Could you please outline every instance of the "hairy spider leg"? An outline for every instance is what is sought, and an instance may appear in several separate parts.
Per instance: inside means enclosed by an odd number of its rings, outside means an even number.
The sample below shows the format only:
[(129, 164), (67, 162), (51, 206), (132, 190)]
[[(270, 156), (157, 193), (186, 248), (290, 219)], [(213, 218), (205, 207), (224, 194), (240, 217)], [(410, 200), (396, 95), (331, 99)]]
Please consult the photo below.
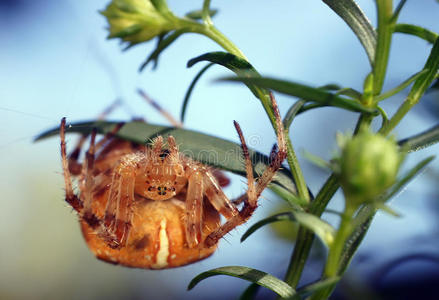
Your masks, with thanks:
[[(75, 147), (71, 153), (69, 155), (68, 162), (70, 173), (74, 175), (79, 175), (81, 172), (81, 164), (77, 162), (80, 155), (81, 150), (84, 144), (90, 133), (84, 133), (78, 140)], [(110, 114), (115, 108), (121, 104), (121, 103), (120, 99), (117, 99), (105, 109), (101, 112), (97, 118), (97, 120), (102, 120), (106, 118), (106, 116)], [(97, 145), (96, 148), (98, 149), (100, 146)], [(115, 133), (119, 130), (117, 130), (113, 133)]]
[(104, 224), (109, 238), (107, 242), (110, 248), (119, 248), (125, 246), (131, 226), (132, 211), (131, 207), (134, 201), (134, 192), (136, 173), (140, 161), (144, 157), (139, 153), (132, 153), (124, 156), (115, 171), (112, 178), (111, 187), (105, 211), (104, 220)]
[(165, 118), (168, 120), (171, 125), (177, 128), (182, 128), (183, 124), (179, 121), (174, 118), (169, 112), (164, 109), (154, 100), (146, 94), (143, 90), (139, 88), (138, 90), (137, 90), (140, 96), (145, 100), (156, 110)]
[(202, 240), (202, 227), (203, 205), (203, 176), (201, 172), (196, 171), (188, 178), (188, 186), (186, 198), (186, 207), (185, 211), (186, 215), (185, 223), (186, 239), (189, 247), (192, 248), (198, 245)]
[(60, 131), (60, 135), (61, 143), (60, 141), (61, 149), (62, 165), (65, 184), (65, 194), (66, 192), (65, 200), (73, 209), (79, 213), (83, 209), (83, 204), (81, 200), (74, 194), (71, 176), (68, 160), (66, 152), (65, 131), (66, 121), (65, 117), (61, 119)]
[(205, 245), (208, 247), (215, 245), (222, 237), (236, 227), (246, 222), (251, 217), (258, 205), (257, 201), (263, 191), (268, 185), (281, 165), (287, 154), (284, 134), (284, 129), (276, 102), (272, 94), (270, 92), (270, 96), (274, 113), (276, 120), (277, 139), (279, 149), (275, 156), (273, 151), (270, 156), (272, 159), (268, 167), (258, 179), (256, 185), (253, 174), (253, 168), (246, 143), (241, 129), (238, 123), (235, 120), (234, 124), (240, 139), (243, 153), (245, 160), (248, 185), (248, 189), (246, 193), (246, 197), (240, 197), (237, 199), (243, 199), (244, 205), (239, 213), (231, 218), (225, 223), (209, 235), (205, 240)]

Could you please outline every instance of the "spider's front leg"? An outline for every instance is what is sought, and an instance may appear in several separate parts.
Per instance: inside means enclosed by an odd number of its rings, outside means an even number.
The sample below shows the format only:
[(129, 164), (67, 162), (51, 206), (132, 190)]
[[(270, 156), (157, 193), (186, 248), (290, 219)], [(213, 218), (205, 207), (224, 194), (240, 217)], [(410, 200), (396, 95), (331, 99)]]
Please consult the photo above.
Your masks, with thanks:
[(205, 195), (214, 208), (221, 214), (228, 219), (229, 219), (239, 214), (238, 210), (223, 192), (215, 176), (207, 169), (203, 166), (198, 166), (193, 169), (193, 173), (189, 176), (188, 183), (188, 187), (186, 199), (186, 239), (190, 248), (193, 248), (202, 242), (202, 235), (203, 199)]
[(284, 128), (276, 102), (272, 94), (270, 92), (270, 96), (274, 113), (276, 120), (278, 146), (279, 150), (276, 152), (272, 151), (270, 157), (271, 161), (268, 167), (258, 179), (256, 185), (253, 173), (253, 168), (246, 143), (241, 129), (238, 123), (235, 120), (234, 124), (239, 136), (245, 161), (248, 185), (247, 194), (238, 198), (244, 201), (244, 205), (240, 212), (231, 218), (219, 228), (210, 234), (205, 241), (205, 245), (208, 247), (215, 245), (222, 237), (236, 227), (246, 222), (252, 215), (258, 205), (257, 201), (263, 191), (271, 181), (287, 155)]
[(105, 212), (103, 225), (99, 233), (111, 248), (120, 248), (125, 246), (131, 227), (131, 223), (132, 213), (131, 206), (134, 200), (134, 193), (136, 176), (136, 172), (138, 168), (138, 163), (141, 158), (139, 153), (135, 153), (126, 155), (122, 158), (120, 164), (115, 170), (112, 179), (111, 186)]

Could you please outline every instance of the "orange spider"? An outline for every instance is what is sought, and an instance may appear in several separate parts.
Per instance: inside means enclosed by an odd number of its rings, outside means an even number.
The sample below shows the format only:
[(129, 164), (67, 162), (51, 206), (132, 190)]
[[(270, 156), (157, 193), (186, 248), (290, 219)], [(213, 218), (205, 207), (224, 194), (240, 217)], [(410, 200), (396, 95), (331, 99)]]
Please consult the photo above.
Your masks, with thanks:
[[(167, 136), (167, 147), (163, 147), (164, 141), (162, 136), (158, 136), (149, 147), (136, 144), (116, 138), (115, 134), (124, 125), (117, 126), (114, 131), (95, 144), (96, 131), (92, 132), (90, 145), (83, 163), (78, 162), (79, 153), (86, 135), (68, 158), (66, 152), (65, 131), (66, 121), (62, 118), (60, 130), (62, 163), (66, 190), (66, 200), (78, 213), (83, 234), (89, 248), (98, 258), (111, 263), (140, 268), (157, 269), (177, 267), (204, 259), (215, 251), (219, 240), (232, 229), (248, 220), (257, 207), (257, 199), (270, 182), (286, 156), (286, 149), (282, 124), (275, 100), (272, 96), (272, 103), (277, 120), (278, 136), (278, 152), (273, 151), (271, 163), (255, 183), (253, 168), (242, 132), (237, 122), (234, 123), (240, 139), (245, 160), (248, 183), (248, 190), (240, 199), (244, 203), (241, 211), (224, 193), (219, 182), (224, 181), (224, 175), (209, 167), (180, 154), (175, 140), (172, 136)], [(72, 186), (72, 176), (78, 177), (79, 195), (75, 195)], [(221, 225), (220, 214), (226, 218), (226, 222)]]

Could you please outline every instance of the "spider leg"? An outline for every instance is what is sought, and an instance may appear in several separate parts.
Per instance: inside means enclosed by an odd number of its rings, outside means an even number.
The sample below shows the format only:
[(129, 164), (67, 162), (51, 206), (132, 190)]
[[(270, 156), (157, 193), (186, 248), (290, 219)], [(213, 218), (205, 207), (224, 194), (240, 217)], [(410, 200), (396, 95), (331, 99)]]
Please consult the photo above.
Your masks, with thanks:
[(123, 247), (126, 243), (131, 226), (131, 219), (132, 215), (131, 206), (134, 200), (135, 175), (137, 158), (134, 154), (124, 157), (119, 167), (114, 172), (108, 199), (107, 205), (105, 210), (103, 231), (101, 235), (107, 242), (110, 247), (115, 248)]
[(188, 182), (188, 188), (186, 198), (186, 219), (185, 217), (186, 240), (190, 248), (192, 248), (199, 244), (202, 240), (202, 226), (203, 204), (203, 175), (200, 171), (196, 171), (189, 177)]
[[(81, 164), (77, 162), (80, 155), (81, 150), (86, 140), (90, 133), (85, 133), (79, 138), (73, 151), (69, 154), (68, 159), (68, 163), (69, 169), (71, 174), (75, 175), (79, 175), (81, 172)], [(117, 99), (100, 114), (97, 118), (97, 120), (101, 120), (105, 119), (108, 114), (109, 114), (121, 103), (119, 99)], [(109, 139), (123, 126), (118, 124), (112, 132), (107, 134)], [(102, 140), (96, 145), (96, 149), (99, 149), (103, 144)], [(106, 138), (104, 137), (103, 141)]]
[(65, 190), (66, 194), (65, 198), (66, 202), (72, 206), (77, 212), (81, 211), (83, 207), (82, 201), (74, 194), (72, 184), (71, 174), (69, 168), (69, 164), (66, 152), (65, 132), (66, 120), (64, 116), (61, 121), (60, 130), (61, 148), (62, 166), (65, 184)]
[(141, 97), (145, 100), (155, 109), (164, 117), (168, 120), (171, 125), (177, 128), (182, 128), (183, 124), (179, 121), (174, 118), (169, 112), (164, 109), (155, 101), (145, 93), (142, 89), (138, 89), (138, 92)]
[(257, 201), (264, 189), (266, 188), (273, 178), (276, 172), (281, 166), (282, 163), (286, 156), (286, 145), (284, 135), (284, 130), (279, 111), (275, 100), (272, 94), (270, 94), (274, 113), (276, 118), (276, 125), (279, 150), (276, 152), (273, 150), (270, 156), (271, 160), (269, 165), (263, 173), (258, 179), (257, 184), (255, 184), (255, 180), (253, 174), (253, 168), (246, 143), (238, 122), (233, 122), (240, 138), (243, 153), (245, 161), (248, 185), (248, 189), (246, 195), (238, 198), (244, 202), (244, 206), (238, 214), (234, 216), (207, 237), (204, 244), (208, 247), (215, 245), (223, 236), (236, 227), (246, 222), (251, 216), (257, 207), (258, 205)]
[(239, 214), (239, 212), (235, 205), (229, 199), (224, 193), (217, 182), (217, 181), (213, 174), (209, 171), (205, 171), (204, 178), (205, 192), (204, 192), (207, 198), (214, 208), (227, 219), (233, 218), (235, 216)]
[(102, 223), (98, 217), (93, 213), (92, 208), (94, 181), (93, 170), (94, 166), (95, 146), (96, 130), (93, 130), (91, 134), (91, 139), (89, 148), (86, 153), (86, 157), (83, 163), (82, 170), (81, 180), (80, 185), (82, 185), (81, 191), (83, 191), (83, 195), (81, 195), (83, 200), (83, 208), (80, 212), (80, 216), (90, 227), (94, 228), (98, 228)]

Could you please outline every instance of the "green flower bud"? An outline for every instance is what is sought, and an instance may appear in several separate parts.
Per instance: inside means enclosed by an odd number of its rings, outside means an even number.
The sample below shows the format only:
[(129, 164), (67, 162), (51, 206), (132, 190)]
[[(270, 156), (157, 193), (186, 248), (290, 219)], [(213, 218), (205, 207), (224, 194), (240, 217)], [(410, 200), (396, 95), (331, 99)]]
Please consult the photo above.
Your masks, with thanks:
[(157, 1), (161, 2), (161, 6), (154, 5), (150, 0), (113, 0), (101, 14), (105, 16), (109, 24), (109, 38), (120, 38), (124, 41), (135, 44), (150, 40), (155, 37), (172, 30), (175, 29), (175, 23), (172, 19), (172, 15), (168, 10), (165, 14), (166, 2), (164, 1)]
[(395, 183), (397, 174), (404, 155), (399, 152), (398, 146), (394, 140), (388, 139), (379, 134), (374, 134), (368, 131), (361, 131), (358, 135), (347, 141), (342, 150), (342, 154), (340, 158), (340, 182), (346, 197), (347, 201), (355, 201), (357, 205), (366, 202), (373, 201), (376, 197), (384, 192)]

